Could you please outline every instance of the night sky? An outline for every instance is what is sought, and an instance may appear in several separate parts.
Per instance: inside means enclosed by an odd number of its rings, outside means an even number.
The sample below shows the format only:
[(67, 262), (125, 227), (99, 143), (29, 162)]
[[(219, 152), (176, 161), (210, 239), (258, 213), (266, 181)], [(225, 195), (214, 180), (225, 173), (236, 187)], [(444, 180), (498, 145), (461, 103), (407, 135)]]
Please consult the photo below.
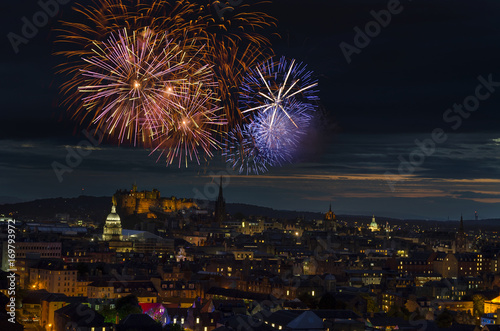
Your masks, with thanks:
[[(0, 3), (2, 38), (0, 94), (2, 101), (0, 123), (0, 203), (51, 197), (88, 195), (111, 196), (117, 188), (130, 188), (135, 180), (140, 190), (158, 188), (164, 196), (190, 197), (215, 199), (213, 176), (230, 175), (224, 182), (226, 202), (239, 202), (292, 210), (326, 211), (330, 202), (337, 214), (375, 215), (408, 218), (457, 219), (462, 212), (465, 218), (472, 219), (477, 209), (480, 218), (500, 217), (500, 1), (456, 1), (404, 0), (396, 6), (395, 1), (319, 0), (275, 0), (266, 9), (278, 19), (277, 31), (282, 38), (272, 37), (274, 53), (305, 62), (318, 78), (323, 117), (303, 148), (305, 152), (301, 162), (274, 169), (262, 176), (235, 175), (217, 156), (207, 166), (192, 165), (186, 169), (168, 167), (145, 150), (114, 146), (105, 141), (94, 148), (71, 173), (65, 173), (60, 182), (52, 168), (53, 162), (65, 163), (68, 148), (86, 139), (77, 124), (69, 119), (67, 110), (59, 107), (61, 100), (58, 89), (63, 77), (55, 74), (55, 68), (64, 58), (51, 55), (55, 50), (54, 41), (59, 20), (71, 20), (73, 0), (62, 6), (55, 17), (15, 53), (7, 36), (9, 32), (21, 34), (23, 15), (30, 19), (41, 9), (36, 1), (19, 0)], [(365, 25), (374, 19), (371, 13), (386, 10), (390, 6), (394, 9), (390, 22), (346, 60), (340, 44), (355, 46), (355, 27), (365, 30)], [(423, 158), (417, 160), (418, 141), (428, 141), (434, 137), (436, 142)], [(455, 112), (465, 99), (471, 102), (462, 107), (462, 114)], [(416, 167), (407, 167), (410, 156), (416, 160)], [(478, 89), (482, 100), (474, 104)]]

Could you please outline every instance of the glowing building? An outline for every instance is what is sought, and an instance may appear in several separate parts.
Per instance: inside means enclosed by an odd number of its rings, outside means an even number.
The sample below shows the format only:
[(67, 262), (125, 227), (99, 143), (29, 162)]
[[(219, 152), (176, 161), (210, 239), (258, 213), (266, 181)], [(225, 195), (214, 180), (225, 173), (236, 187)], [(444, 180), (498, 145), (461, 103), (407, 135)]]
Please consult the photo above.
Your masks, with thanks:
[(375, 217), (373, 214), (372, 221), (369, 226), (369, 228), (372, 232), (377, 231), (379, 231), (379, 227), (375, 219)]
[(110, 213), (107, 217), (106, 222), (104, 226), (102, 239), (105, 241), (122, 241), (123, 238), (122, 233), (122, 229), (120, 216), (116, 213), (116, 201), (117, 200), (113, 199), (113, 205)]

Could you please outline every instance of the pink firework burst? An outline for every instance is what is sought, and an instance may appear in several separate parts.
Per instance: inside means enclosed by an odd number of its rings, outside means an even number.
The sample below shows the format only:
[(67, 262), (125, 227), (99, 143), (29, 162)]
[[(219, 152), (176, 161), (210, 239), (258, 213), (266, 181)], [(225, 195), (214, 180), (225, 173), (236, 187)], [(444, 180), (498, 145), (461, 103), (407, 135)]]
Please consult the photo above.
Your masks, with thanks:
[(218, 106), (219, 101), (210, 89), (205, 89), (203, 84), (187, 82), (172, 91), (172, 98), (179, 107), (177, 112), (173, 112), (169, 118), (170, 122), (166, 126), (153, 128), (157, 134), (153, 142), (156, 146), (152, 153), (156, 151), (160, 152), (158, 159), (165, 157), (167, 166), (171, 164), (178, 158), (178, 165), (180, 168), (183, 162), (187, 168), (189, 162), (194, 160), (199, 164), (202, 157), (207, 160), (213, 156), (213, 150), (220, 149), (219, 134), (220, 128), (228, 123), (226, 119), (218, 114), (222, 108)]
[(107, 41), (94, 43), (93, 56), (83, 58), (87, 65), (81, 70), (81, 83), (77, 91), (88, 95), (82, 98), (86, 116), (92, 116), (92, 122), (111, 136), (116, 136), (120, 143), (127, 141), (137, 144), (150, 145), (152, 138), (158, 135), (157, 128), (169, 129), (180, 107), (179, 97), (172, 97), (172, 91), (188, 82), (194, 82), (208, 88), (214, 85), (210, 68), (191, 59), (191, 55), (198, 52), (193, 45), (180, 45), (169, 40), (165, 33), (156, 33), (150, 29), (145, 28), (130, 34), (124, 29), (110, 36)]

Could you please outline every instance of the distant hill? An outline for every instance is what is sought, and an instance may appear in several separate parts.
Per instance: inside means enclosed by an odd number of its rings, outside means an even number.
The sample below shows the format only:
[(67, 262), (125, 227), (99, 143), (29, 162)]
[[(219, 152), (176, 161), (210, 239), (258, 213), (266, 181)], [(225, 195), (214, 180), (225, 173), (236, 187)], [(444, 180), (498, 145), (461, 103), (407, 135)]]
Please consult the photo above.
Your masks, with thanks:
[(61, 213), (66, 213), (73, 217), (86, 218), (96, 220), (104, 219), (111, 209), (111, 197), (105, 197), (80, 196), (76, 198), (54, 198), (34, 200), (34, 201), (6, 204), (0, 205), (0, 214), (6, 215), (11, 213), (21, 219), (54, 219), (56, 214)]
[(25, 201), (25, 200), (16, 197), (8, 196), (0, 196), (0, 204), (8, 204), (17, 203)]
[[(61, 213), (65, 213), (69, 214), (71, 218), (80, 218), (89, 219), (97, 221), (104, 221), (110, 211), (111, 205), (111, 197), (80, 196), (75, 198), (58, 198), (42, 199), (26, 202), (0, 204), (0, 214), (7, 215), (11, 213), (21, 220), (34, 220), (54, 219), (56, 214)], [(276, 210), (271, 208), (241, 203), (228, 203), (226, 206), (227, 212), (232, 215), (240, 213), (246, 217), (251, 216), (260, 216), (272, 218), (290, 219), (303, 218), (307, 220), (323, 218), (324, 213), (302, 211)], [(458, 221), (412, 220), (395, 219), (382, 216), (377, 216), (377, 221), (381, 225), (387, 221), (392, 225), (399, 225), (403, 227), (407, 224), (431, 226), (435, 226), (445, 229), (455, 229), (458, 225)], [(500, 219), (486, 219), (484, 220), (464, 220), (465, 227), (469, 229), (481, 227), (482, 229), (495, 230), (500, 230)], [(339, 214), (337, 218), (344, 221), (350, 222), (367, 223), (371, 220), (371, 216), (366, 215), (345, 215)], [(210, 210), (214, 209), (214, 201), (198, 201), (199, 205), (203, 206)]]
[[(99, 221), (104, 219), (110, 211), (111, 205), (111, 197), (106, 197), (81, 196), (74, 198), (56, 198), (42, 199), (26, 202), (4, 204), (0, 205), (0, 214), (8, 214), (12, 213), (21, 219), (53, 219), (57, 213), (65, 213), (69, 214), (71, 218), (87, 218)], [(232, 215), (240, 213), (246, 217), (251, 216), (260, 216), (272, 218), (292, 219), (300, 217), (307, 219), (319, 219), (323, 217), (322, 213), (302, 211), (276, 210), (271, 208), (239, 203), (228, 203), (226, 206), (227, 212)], [(210, 210), (214, 210), (214, 201), (199, 201), (199, 205), (203, 206)]]
[(254, 215), (255, 216), (263, 216), (273, 218), (282, 218), (291, 219), (299, 217), (302, 217), (306, 219), (320, 219), (324, 217), (322, 213), (302, 211), (276, 210), (271, 208), (239, 203), (230, 203), (226, 205), (227, 212), (232, 215), (240, 213), (246, 216)]

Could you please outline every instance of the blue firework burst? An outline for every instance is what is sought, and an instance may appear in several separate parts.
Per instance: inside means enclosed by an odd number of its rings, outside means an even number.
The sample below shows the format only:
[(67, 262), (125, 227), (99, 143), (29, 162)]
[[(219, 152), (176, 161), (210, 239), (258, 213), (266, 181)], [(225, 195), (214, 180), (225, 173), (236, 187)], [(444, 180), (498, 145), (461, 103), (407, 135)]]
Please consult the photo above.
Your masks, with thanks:
[(315, 110), (318, 97), (316, 88), (318, 84), (317, 80), (313, 78), (311, 71), (307, 71), (307, 67), (302, 63), (296, 63), (295, 60), (288, 61), (283, 57), (276, 63), (272, 60), (267, 61), (250, 70), (242, 85), (240, 100), (240, 108), (243, 114), (252, 117), (252, 113), (267, 112), (273, 112), (273, 119), (277, 113), (282, 113), (292, 122), (295, 127), (298, 127), (291, 116), (289, 106), (295, 106), (299, 103), (303, 108), (302, 112), (310, 112)]
[(273, 166), (281, 166), (285, 163), (293, 162), (297, 153), (301, 141), (306, 135), (318, 99), (317, 82), (303, 64), (281, 58), (278, 62), (268, 61), (250, 70), (243, 83), (240, 95), (240, 108), (245, 115), (246, 123), (229, 134), (226, 146), (226, 159), (241, 173), (261, 173)]

